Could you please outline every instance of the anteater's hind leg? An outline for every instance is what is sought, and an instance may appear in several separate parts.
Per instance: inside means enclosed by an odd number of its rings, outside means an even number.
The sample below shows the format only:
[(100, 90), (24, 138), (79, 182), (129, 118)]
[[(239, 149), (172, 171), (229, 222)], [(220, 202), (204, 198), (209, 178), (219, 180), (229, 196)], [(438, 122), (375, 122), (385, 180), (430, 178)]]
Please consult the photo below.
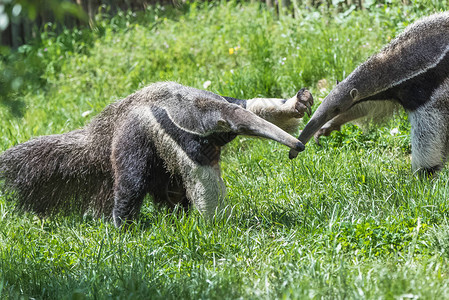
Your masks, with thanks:
[(442, 169), (447, 160), (449, 152), (449, 96), (442, 91), (437, 90), (428, 103), (412, 112), (409, 113), (411, 125), (412, 155), (412, 169), (422, 174), (432, 175)]
[(156, 154), (153, 145), (145, 131), (144, 127), (140, 124), (138, 120), (131, 120), (122, 126), (123, 130), (117, 134), (113, 141), (112, 154), (111, 159), (114, 171), (114, 198), (113, 217), (114, 223), (118, 228), (123, 222), (131, 220), (139, 213), (144, 197), (148, 193), (150, 188), (151, 173), (156, 174), (157, 170), (153, 169), (158, 167), (155, 163)]

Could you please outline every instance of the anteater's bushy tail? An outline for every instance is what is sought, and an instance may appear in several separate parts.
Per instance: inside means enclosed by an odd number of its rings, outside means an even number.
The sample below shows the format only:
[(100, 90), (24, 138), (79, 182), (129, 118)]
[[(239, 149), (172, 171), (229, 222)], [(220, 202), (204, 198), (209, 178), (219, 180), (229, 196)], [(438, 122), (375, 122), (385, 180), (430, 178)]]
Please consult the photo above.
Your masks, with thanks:
[(41, 216), (46, 216), (58, 213), (68, 214), (73, 212), (83, 213), (92, 208), (95, 215), (105, 214), (109, 215), (112, 209), (113, 201), (113, 178), (109, 159), (110, 151), (109, 147), (95, 148), (90, 136), (84, 129), (58, 135), (43, 136), (18, 145), (6, 151), (0, 155), (0, 179), (4, 180), (4, 184), (7, 194), (17, 199), (19, 208), (36, 212)]

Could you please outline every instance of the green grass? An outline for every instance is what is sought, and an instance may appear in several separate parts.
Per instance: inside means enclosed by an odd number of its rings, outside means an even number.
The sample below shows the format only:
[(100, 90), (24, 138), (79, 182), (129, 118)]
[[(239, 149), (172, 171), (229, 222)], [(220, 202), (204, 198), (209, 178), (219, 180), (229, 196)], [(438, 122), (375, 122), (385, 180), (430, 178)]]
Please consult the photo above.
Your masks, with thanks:
[[(0, 298), (19, 299), (149, 298), (162, 299), (254, 299), (297, 298), (440, 299), (449, 298), (448, 262), (449, 258), (449, 168), (444, 169), (437, 179), (420, 180), (411, 173), (409, 126), (403, 114), (381, 127), (370, 128), (364, 133), (352, 124), (322, 140), (322, 148), (311, 143), (293, 162), (288, 159), (288, 148), (273, 142), (240, 137), (226, 147), (222, 157), (223, 176), (228, 189), (227, 202), (232, 209), (230, 217), (211, 223), (205, 222), (196, 211), (174, 213), (154, 207), (149, 198), (143, 207), (140, 219), (127, 231), (116, 230), (111, 222), (86, 216), (60, 217), (42, 220), (32, 214), (15, 212), (13, 202), (0, 195)], [(66, 31), (60, 36), (44, 33), (40, 44), (22, 48), (29, 58), (38, 58), (28, 71), (37, 74), (40, 80), (25, 81), (13, 96), (22, 101), (25, 107), (23, 117), (18, 117), (6, 107), (0, 109), (0, 148), (4, 150), (33, 136), (65, 132), (84, 125), (107, 104), (155, 81), (172, 80), (201, 89), (205, 81), (210, 80), (209, 90), (228, 96), (243, 98), (262, 96), (288, 97), (302, 87), (308, 85), (317, 100), (328, 93), (337, 79), (343, 79), (362, 61), (379, 49), (408, 24), (431, 9), (395, 6), (348, 14), (304, 10), (297, 19), (276, 19), (271, 12), (257, 6), (222, 3), (189, 6), (184, 12), (152, 7), (144, 16), (125, 13), (111, 19), (98, 16), (96, 31)], [(322, 89), (316, 85), (321, 78), (330, 83)], [(390, 128), (399, 128), (399, 135), (390, 136)]]

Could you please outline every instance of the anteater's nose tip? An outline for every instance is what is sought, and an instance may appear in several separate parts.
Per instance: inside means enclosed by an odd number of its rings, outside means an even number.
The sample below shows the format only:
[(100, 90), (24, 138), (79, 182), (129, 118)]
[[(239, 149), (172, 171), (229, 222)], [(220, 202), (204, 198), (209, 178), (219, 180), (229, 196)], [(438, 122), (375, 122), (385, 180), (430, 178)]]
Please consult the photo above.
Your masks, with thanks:
[[(305, 147), (305, 146), (302, 142), (298, 141), (294, 149), (296, 153), (295, 158), (297, 154), (297, 152), (301, 152), (304, 151)], [(292, 151), (289, 152), (292, 153)], [(291, 150), (293, 150), (292, 148)], [(294, 158), (293, 156), (292, 158)]]
[(298, 143), (297, 147), (294, 149), (290, 149), (289, 155), (289, 159), (293, 159), (297, 157), (298, 153), (304, 150), (305, 148), (305, 147), (302, 143)]
[(297, 151), (293, 149), (291, 149), (289, 153), (289, 159), (293, 159), (298, 155), (298, 151)]

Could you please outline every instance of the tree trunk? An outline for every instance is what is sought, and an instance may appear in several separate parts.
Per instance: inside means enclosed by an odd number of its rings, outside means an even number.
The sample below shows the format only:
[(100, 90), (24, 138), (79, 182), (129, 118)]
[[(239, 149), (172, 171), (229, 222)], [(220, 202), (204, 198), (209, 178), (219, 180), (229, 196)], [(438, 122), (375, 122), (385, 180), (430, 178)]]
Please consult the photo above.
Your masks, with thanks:
[(290, 9), (291, 3), (291, 1), (289, 0), (280, 0), (280, 7), (279, 11), (280, 15), (288, 15)]

